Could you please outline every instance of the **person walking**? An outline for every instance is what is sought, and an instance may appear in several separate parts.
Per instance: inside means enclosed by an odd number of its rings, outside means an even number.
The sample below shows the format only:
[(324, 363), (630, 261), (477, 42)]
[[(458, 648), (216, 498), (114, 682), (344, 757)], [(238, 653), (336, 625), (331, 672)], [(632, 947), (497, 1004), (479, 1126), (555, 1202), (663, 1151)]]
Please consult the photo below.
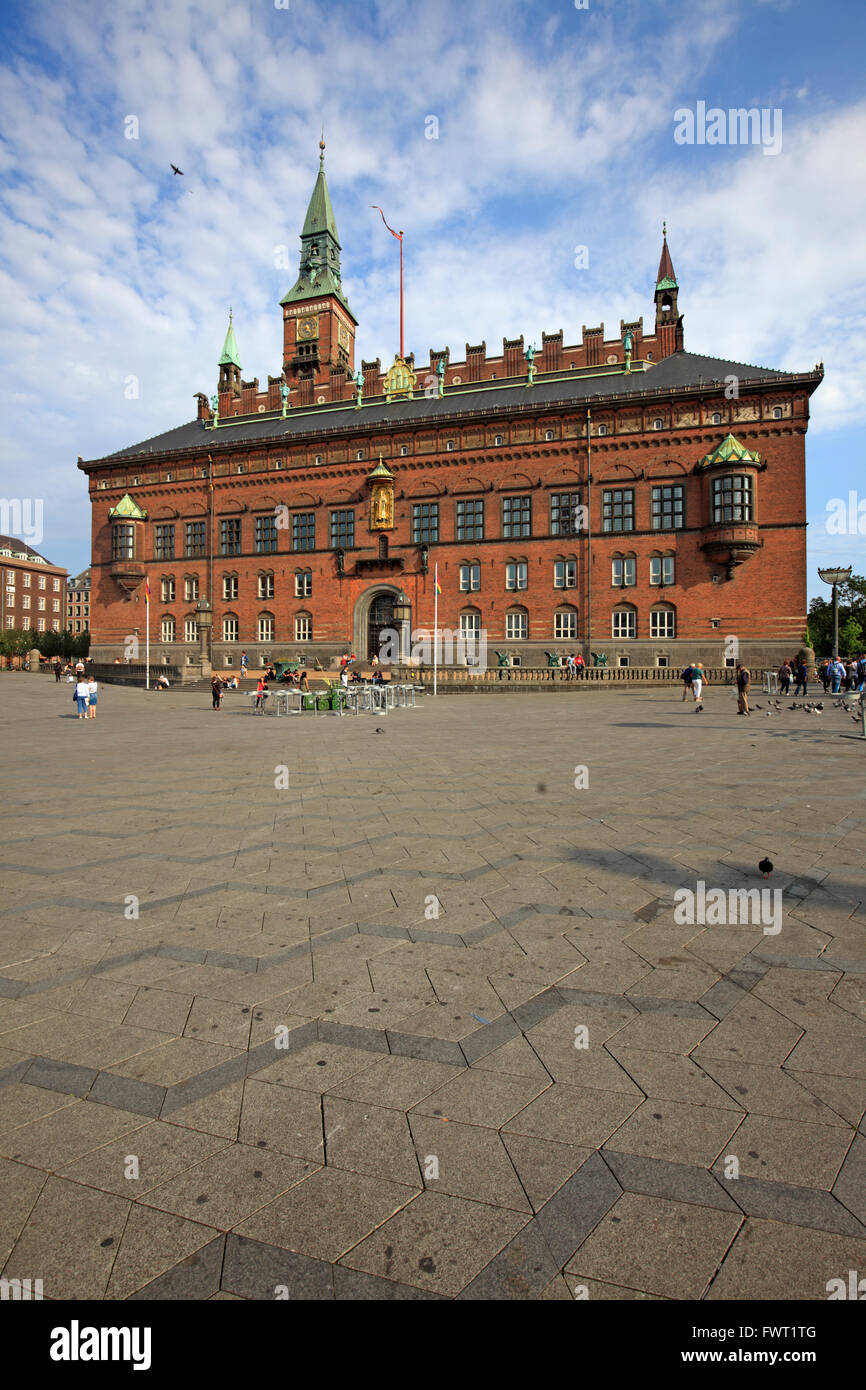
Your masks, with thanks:
[(802, 685), (802, 693), (804, 697), (808, 694), (807, 689), (808, 672), (804, 661), (798, 657), (796, 666), (795, 677), (795, 684), (794, 697), (798, 694)]
[(54, 670), (56, 684), (61, 682), (62, 669), (59, 661), (54, 663)]
[(738, 695), (738, 715), (750, 716), (749, 699), (748, 699), (751, 682), (751, 672), (743, 665), (738, 663), (736, 669), (736, 683)]
[(211, 681), (212, 695), (212, 709), (220, 710), (222, 695), (222, 682), (218, 675), (214, 674)]
[(255, 708), (259, 713), (264, 713), (264, 706), (269, 693), (268, 687), (263, 677), (260, 677), (257, 683), (256, 692)]
[(793, 673), (789, 663), (786, 659), (783, 663), (778, 672), (779, 690), (781, 695), (786, 696), (789, 692), (791, 679)]
[(246, 679), (247, 675), (247, 670), (248, 660), (246, 651), (245, 650), (241, 652), (240, 665), (240, 673), (241, 679)]
[(96, 719), (96, 709), (98, 702), (98, 684), (92, 673), (87, 681), (88, 693), (88, 704), (87, 715), (89, 719)]
[(692, 675), (693, 667), (691, 663), (683, 669), (682, 673), (683, 687), (682, 702), (686, 701), (689, 693), (692, 688)]
[(85, 719), (87, 715), (88, 701), (89, 697), (88, 684), (86, 680), (82, 678), (77, 681), (74, 690), (74, 697), (76, 701), (79, 719)]
[(829, 659), (824, 659), (818, 671), (818, 677), (823, 687), (824, 694), (828, 694), (828, 689), (830, 682), (830, 664)]
[(862, 653), (858, 659), (856, 669), (856, 688), (859, 692), (863, 693), (866, 686), (866, 653)]
[(702, 690), (705, 677), (702, 663), (699, 662), (691, 668), (693, 697), (696, 705), (695, 713), (703, 711), (702, 694)]

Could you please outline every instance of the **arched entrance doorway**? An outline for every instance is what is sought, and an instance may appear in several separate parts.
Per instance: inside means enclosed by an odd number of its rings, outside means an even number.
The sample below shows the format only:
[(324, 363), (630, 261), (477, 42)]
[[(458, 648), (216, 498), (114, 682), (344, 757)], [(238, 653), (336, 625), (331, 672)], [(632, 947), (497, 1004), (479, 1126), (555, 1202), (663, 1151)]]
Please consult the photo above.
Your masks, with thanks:
[(367, 643), (366, 654), (368, 659), (379, 655), (383, 632), (388, 630), (392, 633), (394, 628), (393, 613), (394, 594), (389, 593), (380, 593), (373, 600), (370, 606), (367, 627)]
[[(380, 656), (380, 649), (383, 639), (388, 642), (388, 629), (395, 634), (399, 626), (394, 617), (394, 607), (401, 598), (401, 588), (391, 584), (376, 584), (360, 595), (356, 602), (353, 617), (353, 649), (360, 658), (369, 660), (374, 656)], [(385, 655), (393, 660), (397, 659), (394, 639), (392, 636)], [(403, 629), (404, 641), (408, 643), (411, 624), (404, 620)], [(403, 603), (408, 612), (408, 603), (402, 594)]]

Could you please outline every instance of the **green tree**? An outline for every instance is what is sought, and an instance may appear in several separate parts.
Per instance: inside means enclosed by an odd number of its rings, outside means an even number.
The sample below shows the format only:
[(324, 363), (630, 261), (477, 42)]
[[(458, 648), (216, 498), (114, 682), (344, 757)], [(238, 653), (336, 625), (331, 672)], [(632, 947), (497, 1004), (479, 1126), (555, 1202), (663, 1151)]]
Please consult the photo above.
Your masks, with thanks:
[[(853, 574), (850, 580), (838, 586), (840, 655), (855, 655), (855, 649), (862, 649), (863, 635), (866, 630), (866, 578)], [(833, 655), (833, 618), (832, 599), (815, 598), (809, 606), (808, 628), (818, 658)], [(850, 619), (854, 625), (846, 627)]]

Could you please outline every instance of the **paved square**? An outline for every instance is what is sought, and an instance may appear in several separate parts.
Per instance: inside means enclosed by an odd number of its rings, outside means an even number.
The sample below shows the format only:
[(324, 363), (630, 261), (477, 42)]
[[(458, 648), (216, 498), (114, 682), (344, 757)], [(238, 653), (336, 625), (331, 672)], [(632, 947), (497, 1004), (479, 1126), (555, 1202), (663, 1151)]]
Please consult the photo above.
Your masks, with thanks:
[[(154, 693), (104, 686), (97, 721), (77, 721), (65, 687), (36, 676), (3, 674), (0, 692), (7, 747), (0, 952), (0, 1271), (43, 1281), (46, 1298), (273, 1298), (278, 1287), (294, 1298), (655, 1299), (826, 1299), (828, 1281), (866, 1268), (866, 835), (861, 787), (866, 749), (852, 721), (828, 701), (820, 719), (792, 711), (740, 721), (730, 691), (711, 690), (702, 717), (667, 690), (445, 696), (379, 717), (251, 718), (239, 696), (214, 713), (207, 692)], [(706, 888), (780, 891), (780, 931), (728, 895), (725, 917), (684, 920), (674, 894)], [(766, 883), (756, 868), (765, 854), (776, 867)]]

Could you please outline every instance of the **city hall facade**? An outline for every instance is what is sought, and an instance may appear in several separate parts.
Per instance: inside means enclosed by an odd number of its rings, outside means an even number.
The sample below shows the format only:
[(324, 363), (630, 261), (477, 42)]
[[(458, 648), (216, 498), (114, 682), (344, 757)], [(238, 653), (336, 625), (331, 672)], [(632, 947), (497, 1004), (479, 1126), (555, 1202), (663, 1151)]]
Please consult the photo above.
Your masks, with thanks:
[(297, 655), (327, 664), (346, 649), (365, 659), (377, 653), (385, 628), (408, 633), (434, 628), (434, 575), (439, 571), (438, 627), (511, 656), (524, 665), (546, 665), (548, 652), (599, 654), (611, 665), (725, 664), (735, 650), (755, 665), (770, 665), (799, 649), (806, 622), (805, 442), (810, 400), (824, 369), (787, 373), (685, 352), (676, 276), (665, 236), (655, 282), (652, 332), (637, 317), (608, 339), (602, 326), (582, 329), (579, 342), (567, 346), (562, 331), (543, 335), (539, 349), (506, 338), (499, 355), (469, 343), (459, 362), (446, 347), (419, 364), (413, 356), (355, 364), (356, 321), (341, 286), (341, 250), (322, 155), (303, 230), (298, 278), (282, 299), (283, 369), (266, 383), (245, 379), (231, 318), (212, 394), (198, 393), (196, 420), (101, 459), (80, 461), (92, 500), (91, 652), (98, 661), (144, 654), (146, 580), (150, 586), (151, 659), (201, 672), (238, 665), (244, 649), (251, 665)]

